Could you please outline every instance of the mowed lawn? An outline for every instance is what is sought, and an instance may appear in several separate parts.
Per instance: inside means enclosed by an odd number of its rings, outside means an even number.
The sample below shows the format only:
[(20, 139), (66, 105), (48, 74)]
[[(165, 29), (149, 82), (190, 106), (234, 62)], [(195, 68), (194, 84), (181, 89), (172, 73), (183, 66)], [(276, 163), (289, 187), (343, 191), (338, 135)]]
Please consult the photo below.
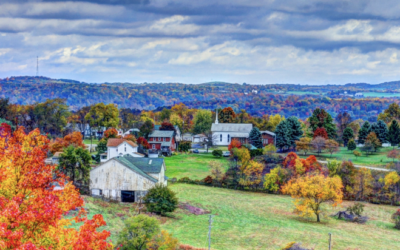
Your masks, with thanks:
[[(212, 249), (280, 249), (290, 242), (301, 242), (304, 247), (316, 249), (328, 249), (328, 233), (332, 233), (333, 244), (332, 249), (400, 249), (400, 231), (393, 228), (390, 218), (391, 214), (396, 211), (396, 207), (377, 205), (366, 203), (365, 214), (371, 218), (367, 224), (363, 225), (338, 220), (326, 216), (321, 223), (306, 221), (293, 214), (293, 205), (292, 200), (289, 196), (285, 196), (246, 192), (186, 184), (174, 184), (169, 187), (177, 193), (180, 202), (187, 202), (192, 205), (211, 211), (213, 215), (212, 236)], [(207, 247), (208, 221), (210, 215), (193, 215), (179, 208), (174, 214), (175, 218), (168, 219), (161, 227), (172, 233), (178, 238), (180, 242), (198, 247)], [(329, 215), (340, 209), (346, 208), (328, 209)], [(344, 202), (344, 207), (354, 203), (352, 202)]]
[(213, 160), (221, 162), (226, 169), (228, 168), (228, 159), (223, 157), (219, 158), (214, 157), (211, 153), (201, 153), (199, 154), (182, 154), (176, 155), (169, 157), (165, 157), (166, 171), (166, 176), (171, 179), (175, 177), (175, 178), (179, 179), (184, 177), (188, 177), (194, 180), (198, 179), (202, 179), (210, 174), (209, 162)]
[[(84, 144), (91, 144), (91, 139), (84, 139)], [(92, 144), (96, 144), (97, 145), (99, 141), (100, 140), (94, 139), (92, 140)]]
[(354, 156), (353, 152), (344, 147), (340, 147), (340, 151), (332, 154), (332, 157), (329, 152), (322, 152), (319, 156), (313, 152), (307, 154), (305, 157), (301, 151), (296, 153), (302, 158), (308, 157), (310, 155), (316, 155), (317, 159), (324, 160), (332, 160), (336, 159), (341, 161), (344, 160), (351, 160), (354, 164), (359, 165), (368, 166), (381, 167), (385, 167), (388, 163), (392, 162), (392, 159), (387, 157), (387, 153), (393, 149), (392, 147), (380, 148), (378, 152), (368, 155), (368, 156), (363, 152), (359, 149), (363, 156), (357, 157)]

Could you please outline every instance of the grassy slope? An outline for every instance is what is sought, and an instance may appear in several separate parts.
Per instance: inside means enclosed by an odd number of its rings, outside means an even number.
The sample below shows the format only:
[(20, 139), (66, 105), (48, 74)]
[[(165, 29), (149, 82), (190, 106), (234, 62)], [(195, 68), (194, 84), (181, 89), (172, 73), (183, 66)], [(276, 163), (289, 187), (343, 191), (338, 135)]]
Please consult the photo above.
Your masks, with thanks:
[(227, 169), (228, 165), (228, 162), (226, 158), (216, 158), (210, 154), (205, 154), (181, 154), (170, 157), (165, 157), (165, 163), (167, 168), (166, 175), (170, 178), (175, 178), (189, 177), (192, 179), (201, 179), (206, 177), (209, 173), (209, 169), (208, 165), (209, 161), (214, 160), (218, 161), (224, 164)]
[[(293, 206), (291, 197), (256, 193), (252, 193), (193, 185), (176, 184), (170, 186), (178, 195), (180, 201), (187, 202), (205, 208), (215, 214), (212, 231), (213, 249), (278, 249), (291, 241), (302, 242), (304, 246), (316, 249), (327, 249), (328, 232), (333, 233), (333, 249), (400, 249), (398, 238), (400, 234), (398, 230), (393, 229), (393, 225), (390, 221), (391, 214), (395, 211), (395, 207), (366, 204), (365, 212), (372, 220), (365, 225), (359, 225), (330, 218), (324, 219), (323, 223), (307, 222), (292, 213)], [(206, 247), (208, 227), (208, 215), (195, 216), (179, 209), (175, 214), (178, 219), (170, 219), (163, 227), (174, 234), (181, 242), (199, 247)], [(345, 202), (343, 206), (348, 206), (352, 202)], [(331, 208), (328, 214), (334, 213)]]
[[(315, 153), (314, 155), (318, 158), (324, 160), (338, 159), (339, 160), (350, 160), (355, 164), (360, 165), (380, 167), (383, 167), (388, 163), (392, 162), (392, 159), (388, 158), (386, 156), (389, 151), (393, 149), (392, 147), (384, 148), (380, 148), (379, 152), (366, 156), (362, 151), (362, 156), (357, 158), (353, 155), (352, 151), (347, 150), (347, 148), (341, 147), (339, 152), (333, 154), (331, 158), (330, 154), (328, 152), (324, 153), (323, 153), (319, 156), (318, 157)], [(303, 158), (311, 154), (304, 156), (302, 152), (297, 152), (299, 156)]]

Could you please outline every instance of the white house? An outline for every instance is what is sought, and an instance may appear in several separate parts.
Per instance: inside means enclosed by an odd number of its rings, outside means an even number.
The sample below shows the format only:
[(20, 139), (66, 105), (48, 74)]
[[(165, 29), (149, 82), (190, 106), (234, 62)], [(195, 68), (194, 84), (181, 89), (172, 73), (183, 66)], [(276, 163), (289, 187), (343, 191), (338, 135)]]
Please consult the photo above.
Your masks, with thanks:
[(134, 157), (144, 157), (144, 155), (139, 153), (138, 152), (138, 145), (131, 141), (123, 139), (111, 138), (109, 138), (107, 144), (107, 154), (104, 153), (101, 157), (101, 162), (105, 162), (108, 160), (118, 156), (122, 156), (128, 154)]
[(213, 142), (214, 145), (222, 146), (226, 146), (229, 145), (232, 140), (232, 139), (236, 139), (240, 141), (243, 145), (243, 143), (248, 143), (249, 134), (253, 127), (253, 125), (251, 124), (243, 124), (225, 123), (219, 124), (218, 119), (218, 113), (217, 111), (215, 123), (212, 124), (211, 130), (212, 134)]
[(207, 136), (203, 134), (196, 134), (198, 135), (194, 135), (193, 138), (193, 142), (196, 143), (202, 143), (207, 141)]
[(163, 158), (140, 158), (134, 157), (127, 153), (126, 155), (113, 158), (90, 171), (90, 188), (92, 196), (101, 196), (105, 198), (125, 202), (137, 202), (139, 198), (145, 195), (150, 188), (154, 187), (156, 183), (162, 183), (163, 185), (167, 185), (167, 179), (165, 175), (166, 168), (165, 163)]
[(189, 141), (193, 142), (193, 134), (191, 133), (184, 133), (182, 136), (182, 140), (185, 141)]

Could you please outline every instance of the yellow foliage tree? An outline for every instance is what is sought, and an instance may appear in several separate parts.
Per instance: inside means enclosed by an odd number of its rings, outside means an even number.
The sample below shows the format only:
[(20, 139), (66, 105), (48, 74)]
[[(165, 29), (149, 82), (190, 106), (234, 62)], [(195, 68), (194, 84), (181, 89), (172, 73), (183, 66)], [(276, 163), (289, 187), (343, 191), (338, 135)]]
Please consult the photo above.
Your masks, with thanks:
[(399, 181), (400, 183), (400, 177), (397, 172), (394, 172), (394, 171), (387, 174), (384, 179), (384, 189), (388, 192), (388, 196), (391, 201), (392, 206), (393, 204), (395, 199), (397, 195), (396, 192), (396, 186), (397, 188)]
[(317, 222), (320, 222), (320, 216), (322, 212), (321, 204), (329, 202), (332, 206), (336, 206), (342, 202), (343, 194), (343, 187), (341, 179), (337, 176), (333, 177), (326, 177), (322, 175), (306, 175), (290, 181), (282, 188), (282, 193), (291, 195), (295, 199), (296, 213), (304, 217), (310, 217), (314, 214), (317, 218)]
[(312, 149), (311, 141), (312, 139), (308, 137), (303, 137), (299, 139), (301, 140), (295, 142), (296, 144), (296, 150), (299, 151), (303, 151), (304, 155)]
[(242, 171), (242, 175), (240, 179), (239, 180), (239, 184), (243, 186), (256, 186), (261, 183), (262, 177), (262, 173), (264, 168), (263, 164), (251, 160), (246, 164), (241, 166), (240, 169)]
[(373, 189), (372, 188), (372, 184), (374, 179), (372, 176), (370, 169), (364, 168), (362, 168), (357, 171), (355, 178), (354, 188), (353, 188), (352, 192), (355, 196), (357, 201), (358, 200), (363, 200), (365, 196), (367, 196), (372, 193)]

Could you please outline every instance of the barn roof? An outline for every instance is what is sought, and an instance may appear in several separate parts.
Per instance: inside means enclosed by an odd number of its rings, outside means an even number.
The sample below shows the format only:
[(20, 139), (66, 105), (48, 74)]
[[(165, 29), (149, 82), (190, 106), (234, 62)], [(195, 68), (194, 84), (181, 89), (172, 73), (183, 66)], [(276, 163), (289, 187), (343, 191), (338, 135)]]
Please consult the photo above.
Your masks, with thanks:
[(226, 123), (218, 123), (220, 124), (213, 123), (211, 129), (212, 132), (229, 132), (246, 133), (250, 133), (251, 129), (252, 131), (253, 125), (251, 124), (244, 124)]
[(122, 139), (118, 138), (110, 138), (107, 143), (107, 147), (116, 147), (123, 143), (124, 142), (126, 142), (133, 147), (139, 147), (135, 143), (129, 140)]
[(128, 154), (118, 158), (123, 158), (128, 161), (132, 164), (139, 168), (143, 171), (147, 173), (160, 173), (164, 164), (164, 159), (162, 158), (144, 158), (134, 157)]
[(275, 133), (268, 131), (260, 131), (261, 134), (265, 133), (271, 135), (271, 136), (275, 136)]
[(153, 130), (153, 132), (148, 136), (151, 137), (173, 137), (174, 133), (174, 131), (158, 130)]
[[(111, 158), (119, 162), (129, 168), (135, 172), (136, 172), (141, 175), (154, 182), (157, 182), (158, 180), (148, 174), (139, 167), (134, 164), (129, 160), (128, 161), (127, 157), (126, 157), (122, 156), (124, 157), (119, 157)], [(138, 159), (143, 159), (141, 158), (136, 158)], [(130, 156), (133, 158), (135, 158), (135, 157)]]

